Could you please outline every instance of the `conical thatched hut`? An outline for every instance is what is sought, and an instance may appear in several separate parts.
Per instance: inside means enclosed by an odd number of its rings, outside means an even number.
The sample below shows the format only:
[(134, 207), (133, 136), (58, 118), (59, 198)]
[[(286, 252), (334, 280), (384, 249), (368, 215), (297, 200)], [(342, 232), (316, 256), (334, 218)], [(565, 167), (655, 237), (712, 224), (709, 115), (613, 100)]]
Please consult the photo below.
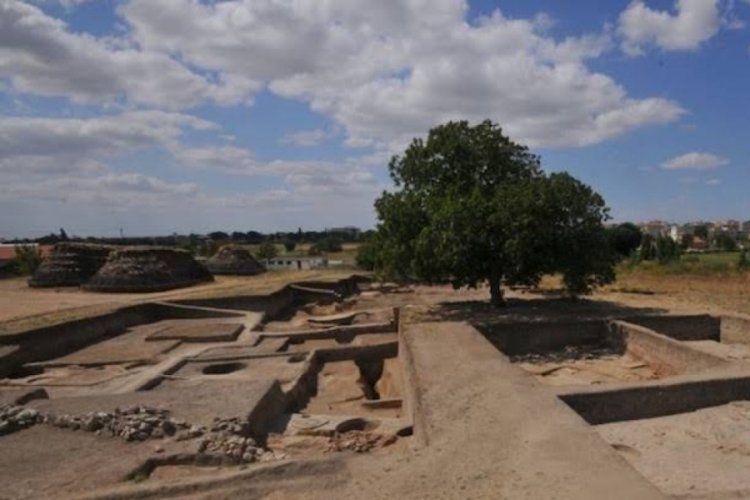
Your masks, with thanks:
[(221, 275), (254, 275), (262, 273), (265, 269), (250, 253), (247, 249), (237, 245), (225, 245), (220, 248), (217, 253), (206, 261), (205, 265), (212, 274)]
[(83, 288), (94, 291), (109, 292), (154, 292), (189, 286), (214, 280), (212, 276), (205, 267), (196, 261), (191, 254), (183, 250), (164, 247), (145, 247), (126, 247), (112, 252), (104, 265)]
[(111, 246), (94, 244), (70, 242), (62, 242), (55, 245), (48, 256), (44, 259), (28, 282), (31, 287), (46, 287), (79, 286), (87, 281), (103, 266), (113, 249)]

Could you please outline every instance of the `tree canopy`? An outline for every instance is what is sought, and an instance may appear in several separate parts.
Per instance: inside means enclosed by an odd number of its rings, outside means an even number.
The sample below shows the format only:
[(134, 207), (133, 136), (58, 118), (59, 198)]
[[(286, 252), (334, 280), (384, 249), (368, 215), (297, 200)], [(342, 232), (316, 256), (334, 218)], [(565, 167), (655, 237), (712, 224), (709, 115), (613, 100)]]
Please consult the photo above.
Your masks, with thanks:
[(379, 223), (377, 233), (368, 243), (368, 263), (385, 274), (403, 278), (414, 278), (433, 283), (450, 282), (456, 288), (489, 282), (493, 305), (503, 303), (502, 285), (536, 284), (545, 273), (561, 272), (566, 288), (574, 294), (589, 292), (591, 287), (612, 281), (614, 260), (603, 225), (609, 214), (603, 199), (589, 187), (566, 173), (544, 174), (539, 157), (504, 135), (499, 127), (488, 120), (472, 127), (467, 121), (447, 123), (431, 129), (426, 140), (415, 139), (402, 155), (393, 157), (388, 168), (397, 190), (383, 193), (375, 203)]
[(264, 260), (273, 259), (278, 255), (278, 250), (275, 244), (269, 241), (261, 243), (257, 250), (257, 257)]
[(632, 223), (627, 222), (612, 227), (607, 230), (612, 248), (622, 259), (630, 256), (640, 247), (643, 235), (639, 227)]

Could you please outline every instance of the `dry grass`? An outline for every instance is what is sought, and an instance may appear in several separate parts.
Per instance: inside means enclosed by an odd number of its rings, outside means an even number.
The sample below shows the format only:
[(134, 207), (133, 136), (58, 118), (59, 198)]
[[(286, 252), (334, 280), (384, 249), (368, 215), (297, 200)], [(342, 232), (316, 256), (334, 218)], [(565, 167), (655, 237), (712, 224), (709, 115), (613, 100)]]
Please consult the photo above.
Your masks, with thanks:
[[(704, 268), (695, 273), (685, 272), (679, 274), (650, 266), (622, 267), (618, 269), (616, 282), (596, 291), (591, 298), (636, 307), (645, 307), (686, 312), (697, 311), (716, 313), (724, 312), (750, 314), (750, 272), (740, 272), (736, 270), (721, 272), (707, 272)], [(548, 276), (543, 279), (540, 288), (542, 293), (552, 296), (562, 291), (561, 279), (557, 276)]]
[(636, 269), (631, 271), (620, 271), (616, 283), (605, 288), (599, 295), (606, 294), (641, 295), (652, 294), (657, 297), (689, 306), (738, 312), (750, 315), (750, 273), (734, 272), (698, 275), (690, 274), (662, 274)]

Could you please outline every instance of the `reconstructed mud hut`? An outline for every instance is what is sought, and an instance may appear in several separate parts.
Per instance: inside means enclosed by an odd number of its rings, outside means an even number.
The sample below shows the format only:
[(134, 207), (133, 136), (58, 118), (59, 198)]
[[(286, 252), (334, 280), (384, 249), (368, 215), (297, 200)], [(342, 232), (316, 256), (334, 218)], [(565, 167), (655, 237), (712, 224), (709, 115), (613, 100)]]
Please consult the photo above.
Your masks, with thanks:
[(212, 274), (221, 275), (254, 275), (262, 273), (265, 269), (252, 255), (247, 249), (237, 245), (225, 245), (220, 248), (217, 253), (206, 261), (205, 265)]
[(47, 256), (27, 283), (32, 287), (48, 287), (79, 286), (87, 281), (104, 265), (109, 255), (113, 251), (113, 247), (105, 245), (71, 242), (62, 242), (55, 245), (48, 256)]
[(200, 283), (212, 281), (213, 277), (206, 268), (195, 260), (191, 254), (183, 250), (161, 247), (138, 246), (120, 249), (112, 252), (104, 265), (83, 288), (91, 291), (110, 292), (152, 292), (190, 286)]

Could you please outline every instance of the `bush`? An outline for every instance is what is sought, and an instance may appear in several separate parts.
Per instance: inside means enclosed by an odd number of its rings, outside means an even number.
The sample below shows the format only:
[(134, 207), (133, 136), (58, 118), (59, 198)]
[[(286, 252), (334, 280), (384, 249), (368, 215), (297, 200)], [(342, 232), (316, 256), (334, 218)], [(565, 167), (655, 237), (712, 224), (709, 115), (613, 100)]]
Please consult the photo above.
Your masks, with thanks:
[(727, 252), (733, 252), (737, 250), (737, 243), (735, 239), (731, 236), (722, 232), (721, 234), (717, 235), (714, 241), (715, 246), (720, 249)]
[(31, 245), (17, 245), (15, 248), (16, 256), (13, 262), (12, 267), (17, 275), (29, 275), (33, 274), (42, 262), (42, 258), (40, 250), (36, 247)]
[(368, 271), (372, 271), (380, 267), (379, 255), (381, 250), (379, 242), (376, 237), (371, 237), (363, 242), (359, 247), (356, 259), (357, 266), (362, 269)]
[(638, 257), (640, 261), (649, 261), (653, 260), (663, 265), (680, 259), (682, 251), (679, 245), (671, 238), (660, 235), (656, 237), (647, 234), (643, 236)]
[(633, 255), (640, 245), (643, 237), (641, 230), (635, 225), (631, 223), (624, 223), (607, 229), (607, 234), (609, 242), (613, 249), (622, 260)]
[(287, 252), (291, 252), (295, 250), (297, 245), (295, 241), (291, 240), (285, 240), (283, 243), (284, 247)]
[(315, 243), (311, 246), (308, 252), (310, 256), (316, 256), (325, 253), (339, 252), (343, 250), (342, 242), (339, 238), (335, 237), (326, 237)]
[(747, 250), (743, 248), (740, 253), (739, 256), (737, 265), (738, 269), (743, 270), (745, 270), (750, 269), (750, 260), (747, 255)]
[(260, 259), (271, 259), (275, 258), (278, 254), (278, 250), (274, 244), (270, 242), (263, 242), (259, 247), (257, 251), (257, 257)]

